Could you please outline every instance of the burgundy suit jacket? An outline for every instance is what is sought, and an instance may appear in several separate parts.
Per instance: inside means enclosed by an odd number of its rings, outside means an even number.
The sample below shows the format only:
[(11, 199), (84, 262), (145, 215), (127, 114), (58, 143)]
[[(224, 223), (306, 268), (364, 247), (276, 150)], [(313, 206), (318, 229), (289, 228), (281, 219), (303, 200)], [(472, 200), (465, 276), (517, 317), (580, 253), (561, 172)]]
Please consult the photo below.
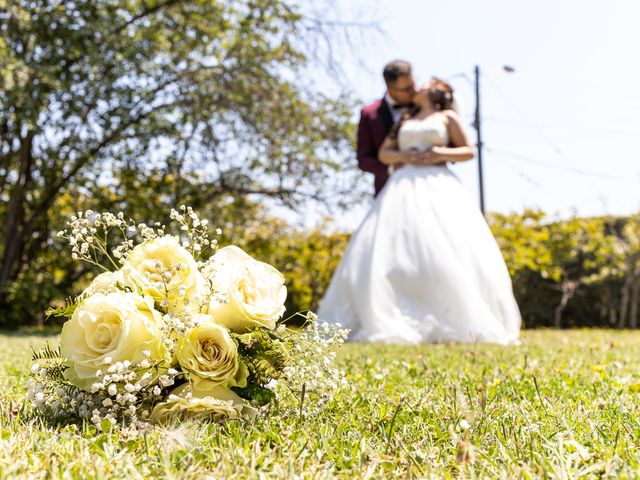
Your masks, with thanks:
[(378, 153), (381, 146), (393, 125), (393, 120), (391, 112), (384, 98), (362, 108), (358, 130), (357, 143), (357, 156), (359, 168), (374, 175), (374, 183), (375, 195), (377, 195), (383, 187), (389, 177), (387, 166), (381, 163), (378, 159)]

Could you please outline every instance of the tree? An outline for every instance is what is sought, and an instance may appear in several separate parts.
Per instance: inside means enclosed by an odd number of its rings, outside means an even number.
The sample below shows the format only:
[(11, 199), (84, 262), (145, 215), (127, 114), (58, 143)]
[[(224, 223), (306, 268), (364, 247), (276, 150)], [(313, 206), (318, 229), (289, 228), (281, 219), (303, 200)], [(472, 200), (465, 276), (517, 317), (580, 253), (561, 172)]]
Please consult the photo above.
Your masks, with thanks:
[(490, 212), (488, 221), (499, 246), (512, 277), (524, 269), (545, 272), (544, 276), (552, 262), (548, 249), (549, 233), (547, 229), (543, 228), (543, 224), (546, 214), (540, 210), (527, 209), (521, 214), (514, 213), (507, 215)]
[(548, 272), (549, 277), (557, 282), (561, 297), (554, 313), (554, 327), (560, 328), (562, 323), (562, 314), (568, 303), (580, 287), (598, 282), (609, 275), (609, 266), (612, 258), (615, 253), (614, 248), (616, 237), (607, 232), (605, 219), (601, 218), (586, 219), (574, 217), (570, 220), (552, 223), (547, 226), (549, 230), (549, 248), (552, 259), (552, 265)]
[[(553, 327), (561, 328), (563, 315), (569, 303), (581, 288), (612, 279), (616, 275), (619, 258), (617, 251), (618, 239), (608, 226), (608, 220), (604, 218), (575, 218), (554, 222), (545, 222), (546, 215), (543, 211), (526, 210), (522, 215), (514, 214), (508, 215), (492, 214), (490, 221), (492, 228), (514, 281), (515, 288), (524, 290), (518, 297), (530, 305), (544, 306), (544, 302), (527, 298), (531, 293), (531, 283), (547, 282), (546, 287), (555, 290), (560, 294), (553, 311)], [(529, 273), (534, 273), (543, 279), (537, 281)]]
[[(350, 164), (352, 131), (350, 106), (345, 97), (335, 100), (318, 95), (300, 73), (308, 59), (301, 47), (305, 35), (327, 35), (317, 20), (305, 19), (294, 2), (271, 0), (0, 0), (0, 216), (0, 312), (15, 310), (17, 291), (24, 291), (26, 281), (32, 294), (52, 278), (39, 278), (33, 268), (45, 268), (47, 251), (56, 248), (52, 232), (61, 227), (60, 207), (72, 210), (84, 206), (118, 207), (132, 213), (168, 208), (184, 201), (210, 207), (231, 204), (252, 195), (273, 197), (293, 207), (308, 197), (324, 201), (337, 191), (353, 193), (351, 180), (334, 174), (342, 166)], [(72, 271), (55, 282), (62, 286), (81, 273)], [(160, 193), (149, 189), (148, 183), (163, 187)]]
[(633, 328), (638, 328), (638, 305), (640, 302), (640, 215), (636, 214), (629, 219), (622, 228), (618, 239), (617, 250), (622, 258), (620, 262), (620, 273), (623, 278), (623, 282), (620, 294), (620, 302), (618, 324), (620, 328), (628, 327)]

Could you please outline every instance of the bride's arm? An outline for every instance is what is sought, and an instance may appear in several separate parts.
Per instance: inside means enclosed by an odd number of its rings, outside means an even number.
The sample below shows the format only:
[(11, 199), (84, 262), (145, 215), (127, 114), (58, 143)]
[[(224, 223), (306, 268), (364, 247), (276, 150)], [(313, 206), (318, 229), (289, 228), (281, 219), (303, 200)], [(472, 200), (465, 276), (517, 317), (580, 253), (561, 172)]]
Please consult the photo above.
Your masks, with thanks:
[(416, 156), (416, 152), (401, 152), (398, 148), (398, 141), (389, 137), (386, 137), (379, 150), (378, 156), (378, 160), (382, 163), (386, 165), (401, 166), (411, 161)]
[(460, 162), (469, 160), (474, 157), (474, 150), (468, 137), (462, 126), (461, 120), (458, 114), (452, 110), (444, 112), (447, 118), (447, 131), (450, 142), (450, 146), (434, 146), (429, 152), (428, 164), (441, 164), (447, 162)]

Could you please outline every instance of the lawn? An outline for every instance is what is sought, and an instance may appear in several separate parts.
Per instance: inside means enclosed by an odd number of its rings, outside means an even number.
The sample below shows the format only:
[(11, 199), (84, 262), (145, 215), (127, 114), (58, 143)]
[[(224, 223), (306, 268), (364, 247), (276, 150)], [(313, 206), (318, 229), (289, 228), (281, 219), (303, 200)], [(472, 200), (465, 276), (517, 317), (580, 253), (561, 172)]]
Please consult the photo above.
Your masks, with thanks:
[(252, 423), (184, 425), (176, 429), (150, 428), (141, 432), (121, 429), (104, 434), (87, 425), (52, 426), (32, 417), (23, 397), (30, 363), (30, 347), (58, 341), (56, 335), (0, 335), (0, 373), (1, 423), (0, 477), (67, 478), (334, 478), (640, 478), (640, 333), (581, 329), (577, 331), (525, 331), (521, 345), (512, 347), (451, 345), (395, 346), (349, 344), (342, 348), (338, 358), (351, 387), (337, 393), (320, 413), (301, 415), (297, 410), (276, 408)]

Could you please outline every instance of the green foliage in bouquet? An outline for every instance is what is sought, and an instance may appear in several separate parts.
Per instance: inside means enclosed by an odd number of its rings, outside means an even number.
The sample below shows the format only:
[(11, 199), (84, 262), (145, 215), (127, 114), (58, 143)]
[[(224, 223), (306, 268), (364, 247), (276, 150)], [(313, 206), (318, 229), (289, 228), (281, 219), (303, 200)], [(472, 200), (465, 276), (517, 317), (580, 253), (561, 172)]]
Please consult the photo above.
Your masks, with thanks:
[(289, 340), (281, 334), (272, 334), (271, 332), (262, 330), (255, 330), (247, 333), (234, 336), (238, 342), (238, 355), (242, 358), (250, 371), (249, 380), (257, 384), (262, 385), (266, 384), (273, 379), (280, 377), (282, 371), (291, 355), (291, 351), (293, 342)]
[(33, 350), (32, 361), (40, 370), (39, 375), (48, 377), (61, 386), (72, 389), (76, 388), (66, 380), (64, 376), (64, 372), (67, 368), (60, 351), (60, 347), (53, 349), (47, 344), (45, 348), (39, 351)]
[(238, 394), (241, 397), (245, 399), (252, 400), (259, 406), (267, 405), (275, 399), (275, 394), (272, 390), (255, 383), (248, 383), (246, 387), (232, 387), (232, 390)]
[(51, 317), (66, 318), (70, 318), (76, 310), (77, 304), (75, 300), (69, 297), (65, 302), (63, 306), (55, 307), (50, 307), (46, 309), (45, 314), (47, 318)]

